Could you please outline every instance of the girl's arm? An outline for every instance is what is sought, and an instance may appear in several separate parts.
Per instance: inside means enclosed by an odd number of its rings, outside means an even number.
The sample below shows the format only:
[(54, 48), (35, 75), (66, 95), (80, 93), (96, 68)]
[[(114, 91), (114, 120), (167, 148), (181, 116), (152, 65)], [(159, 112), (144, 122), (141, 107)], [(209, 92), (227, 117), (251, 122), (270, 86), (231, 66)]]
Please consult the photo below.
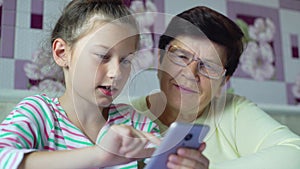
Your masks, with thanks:
[(144, 148), (150, 142), (155, 144), (159, 144), (160, 140), (156, 137), (151, 134), (143, 132), (136, 130), (130, 126), (120, 125), (113, 125), (109, 130), (99, 144), (91, 147), (84, 148), (73, 150), (68, 150), (49, 152), (33, 152), (25, 155), (18, 169), (27, 169), (43, 168), (48, 169), (62, 168), (66, 169), (87, 168), (95, 168), (111, 166), (123, 164), (142, 158), (149, 157), (153, 152), (155, 148)]
[(65, 150), (49, 152), (47, 151), (41, 151), (33, 152), (26, 154), (25, 155), (19, 167), (17, 168), (22, 169), (26, 169), (45, 168), (43, 169), (51, 168), (53, 169), (58, 168), (62, 168), (66, 169), (71, 168), (75, 169), (78, 168), (87, 168), (100, 167), (100, 164), (105, 162), (105, 158), (102, 154), (101, 149), (99, 149), (95, 146), (91, 147), (90, 147), (72, 150)]

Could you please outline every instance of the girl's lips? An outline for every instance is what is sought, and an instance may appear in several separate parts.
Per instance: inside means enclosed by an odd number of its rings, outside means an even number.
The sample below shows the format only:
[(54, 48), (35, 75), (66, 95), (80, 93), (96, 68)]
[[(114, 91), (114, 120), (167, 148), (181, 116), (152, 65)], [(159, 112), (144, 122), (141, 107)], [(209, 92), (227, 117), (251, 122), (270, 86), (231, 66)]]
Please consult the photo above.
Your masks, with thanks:
[(110, 87), (112, 86), (100, 86), (98, 87), (99, 89), (104, 95), (109, 96), (113, 96), (117, 91), (117, 89), (115, 88)]
[(200, 93), (197, 91), (193, 90), (190, 88), (189, 88), (175, 84), (173, 85), (179, 90), (184, 93)]

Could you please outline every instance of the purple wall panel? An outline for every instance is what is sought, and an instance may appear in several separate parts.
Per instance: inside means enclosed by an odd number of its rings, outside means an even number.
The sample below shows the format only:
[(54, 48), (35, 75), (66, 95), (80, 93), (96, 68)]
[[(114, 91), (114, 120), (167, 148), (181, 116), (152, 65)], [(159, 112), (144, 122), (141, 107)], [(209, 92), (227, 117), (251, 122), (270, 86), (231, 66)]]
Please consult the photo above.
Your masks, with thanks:
[(291, 48), (292, 52), (292, 57), (296, 59), (297, 58), (298, 60), (299, 56), (299, 48), (294, 46), (291, 47), (292, 49)]
[(0, 37), (1, 39), (1, 35), (2, 23), (2, 6), (0, 6)]
[(3, 16), (2, 21), (2, 25), (13, 26), (15, 26), (16, 22), (16, 11), (13, 11), (5, 10), (3, 14), (2, 14)]
[(300, 11), (300, 1), (298, 0), (279, 0), (280, 9), (281, 8), (289, 9), (293, 10)]
[(292, 58), (297, 58), (298, 60), (299, 56), (299, 49), (298, 40), (298, 36), (296, 34), (292, 34), (290, 35), (291, 45), (291, 50)]
[(14, 56), (14, 46), (15, 38), (14, 27), (12, 26), (8, 26), (4, 25), (2, 28), (2, 34), (1, 39), (2, 37), (1, 49), (1, 53), (0, 55), (5, 58), (13, 58)]
[(31, 0), (31, 28), (36, 29), (43, 29), (43, 0)]
[(290, 37), (291, 41), (291, 45), (294, 46), (298, 46), (298, 36), (295, 34), (291, 34)]
[(37, 14), (33, 14), (32, 12), (31, 17), (31, 28), (36, 29), (43, 29), (43, 15)]
[(14, 85), (15, 89), (27, 89), (27, 87), (29, 80), (26, 75), (24, 69), (24, 64), (28, 62), (27, 60), (16, 60), (15, 63), (15, 76)]
[(31, 13), (36, 14), (43, 14), (43, 0), (31, 0)]
[(16, 1), (18, 0), (3, 0), (3, 10), (8, 10), (15, 11), (16, 9)]
[(0, 49), (0, 56), (6, 58), (13, 58), (14, 56), (14, 49), (15, 37), (15, 33), (16, 15), (16, 0), (5, 0), (7, 1), (3, 1), (2, 11), (1, 18), (2, 16), (1, 25), (1, 41), (2, 41)]

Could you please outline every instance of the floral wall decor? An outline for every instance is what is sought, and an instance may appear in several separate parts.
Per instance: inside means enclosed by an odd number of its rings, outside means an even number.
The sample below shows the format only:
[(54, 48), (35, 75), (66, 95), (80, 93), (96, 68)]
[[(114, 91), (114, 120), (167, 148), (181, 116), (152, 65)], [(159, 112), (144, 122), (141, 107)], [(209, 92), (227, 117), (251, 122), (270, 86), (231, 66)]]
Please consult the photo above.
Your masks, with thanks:
[(271, 81), (284, 80), (283, 65), (283, 57), (281, 45), (281, 33), (279, 14), (277, 9), (261, 6), (255, 5), (251, 5), (246, 3), (234, 2), (228, 1), (228, 13), (229, 17), (235, 21), (240, 26), (243, 31), (245, 35), (245, 39), (244, 39), (247, 44), (245, 48), (240, 60), (240, 64), (235, 74), (235, 77), (251, 79), (258, 81)]
[(241, 19), (237, 19), (237, 23), (241, 28), (245, 35), (244, 39), (246, 46), (244, 52), (241, 57), (240, 61), (240, 65), (243, 72), (249, 75), (254, 79), (260, 81), (274, 79), (275, 68), (274, 65), (274, 53), (272, 45), (276, 31), (273, 21), (269, 18), (258, 17), (254, 19), (254, 24), (252, 25), (247, 23)]
[(154, 42), (154, 36), (152, 32), (153, 32), (155, 22), (157, 15), (158, 10), (155, 4), (150, 0), (143, 1), (139, 0), (135, 0), (130, 2), (130, 8), (135, 16), (138, 23), (140, 27), (140, 48), (133, 63), (134, 70), (136, 71), (154, 66), (154, 60), (155, 55), (153, 49), (155, 45)]
[(58, 96), (61, 96), (65, 90), (64, 79), (62, 68), (57, 65), (54, 62), (51, 52), (45, 49), (39, 49), (41, 50), (35, 52), (32, 57), (32, 61), (25, 64), (24, 66), (24, 70), (29, 80), (28, 81), (28, 89), (31, 90), (36, 91), (40, 91)]
[(295, 82), (292, 87), (292, 93), (294, 97), (294, 100), (296, 104), (300, 105), (300, 73), (298, 73), (297, 78), (296, 76)]
[(239, 25), (245, 35), (244, 41), (246, 45), (242, 54), (238, 68), (229, 82), (229, 91), (245, 96), (257, 103), (287, 104), (292, 105), (299, 105), (299, 88), (298, 75), (296, 74), (300, 72), (299, 43), (300, 31), (300, 24), (294, 21), (300, 17), (300, 2), (294, 2), (282, 0), (277, 0), (272, 4), (266, 4), (262, 5), (258, 2), (254, 3), (238, 1), (227, 1), (227, 15)]

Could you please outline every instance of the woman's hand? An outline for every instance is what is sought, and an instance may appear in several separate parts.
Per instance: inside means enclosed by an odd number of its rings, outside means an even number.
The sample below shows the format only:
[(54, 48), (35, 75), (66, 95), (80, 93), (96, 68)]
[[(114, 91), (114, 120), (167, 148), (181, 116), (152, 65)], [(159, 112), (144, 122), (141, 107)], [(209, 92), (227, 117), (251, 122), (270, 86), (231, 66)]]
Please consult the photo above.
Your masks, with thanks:
[[(138, 159), (150, 157), (156, 148), (147, 148), (148, 144), (152, 143), (159, 146), (161, 140), (154, 135), (146, 132), (136, 130), (132, 126), (122, 125), (114, 125), (110, 127), (110, 128), (97, 146), (102, 152), (104, 149), (104, 156), (106, 160), (107, 166), (117, 165), (127, 163)], [(103, 158), (103, 154), (98, 154), (101, 155)]]
[(199, 148), (198, 150), (187, 148), (181, 148), (177, 150), (177, 154), (176, 155), (174, 154), (170, 155), (168, 160), (167, 165), (169, 169), (208, 169), (209, 163), (209, 161), (202, 153), (206, 146), (205, 143), (202, 143)]

